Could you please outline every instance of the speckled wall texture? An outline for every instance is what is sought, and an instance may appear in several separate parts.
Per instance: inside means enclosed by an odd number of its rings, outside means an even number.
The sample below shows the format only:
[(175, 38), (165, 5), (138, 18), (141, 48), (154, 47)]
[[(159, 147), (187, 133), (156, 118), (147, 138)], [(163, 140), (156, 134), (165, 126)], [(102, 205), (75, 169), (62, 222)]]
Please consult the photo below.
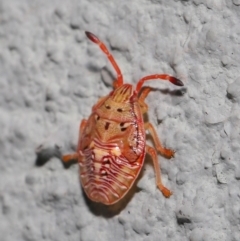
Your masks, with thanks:
[[(240, 17), (240, 0), (135, 0), (109, 1), (90, 0), (66, 1), (0, 0), (0, 7), (0, 217), (0, 241), (113, 241), (168, 241), (240, 241)], [(166, 82), (152, 81), (146, 84), (157, 89), (146, 98), (149, 106), (148, 118), (154, 126), (163, 144), (176, 151), (175, 157), (170, 160), (158, 155), (164, 184), (174, 192), (169, 199), (165, 199), (155, 184), (155, 176), (151, 159), (147, 158), (141, 174), (134, 187), (126, 198), (116, 205), (108, 207), (88, 201), (80, 185), (78, 174), (78, 165), (64, 166), (59, 158), (61, 154), (74, 151), (77, 145), (79, 122), (90, 115), (92, 106), (101, 96), (106, 95), (112, 90), (112, 83), (115, 77), (115, 72), (100, 49), (88, 40), (84, 34), (85, 30), (94, 33), (109, 47), (120, 67), (127, 83), (134, 84), (145, 75), (159, 73), (168, 73), (182, 80), (185, 86), (180, 88)], [(146, 143), (153, 145), (150, 137)]]

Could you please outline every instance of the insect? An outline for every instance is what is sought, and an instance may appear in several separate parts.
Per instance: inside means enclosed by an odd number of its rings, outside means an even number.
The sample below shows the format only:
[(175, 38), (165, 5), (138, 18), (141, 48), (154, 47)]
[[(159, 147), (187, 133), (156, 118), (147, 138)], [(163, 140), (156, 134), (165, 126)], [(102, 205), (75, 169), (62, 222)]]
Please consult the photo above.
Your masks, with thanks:
[[(160, 168), (157, 157), (157, 151), (167, 158), (172, 158), (174, 155), (174, 151), (163, 147), (152, 124), (148, 122), (144, 123), (143, 116), (148, 110), (148, 106), (144, 101), (151, 90), (150, 86), (141, 88), (146, 81), (156, 79), (169, 81), (173, 84), (179, 86), (183, 86), (182, 81), (172, 76), (165, 74), (156, 74), (147, 76), (139, 80), (135, 88), (130, 84), (124, 84), (121, 71), (107, 47), (93, 34), (89, 32), (85, 32), (86, 36), (94, 43), (98, 45), (103, 52), (107, 57), (117, 74), (117, 78), (113, 83), (113, 91), (108, 95), (99, 99), (97, 103), (92, 108), (92, 112), (88, 119), (83, 119), (80, 125), (78, 146), (75, 154), (64, 155), (62, 159), (66, 163), (74, 159), (78, 161), (80, 168), (80, 178), (82, 186), (86, 194), (92, 201), (110, 205), (115, 203), (122, 199), (127, 193), (137, 178), (143, 166), (146, 152), (150, 155), (153, 161), (156, 178), (156, 184), (164, 196), (168, 198), (173, 193), (162, 184), (161, 177)], [(146, 144), (146, 140), (145, 133), (147, 129), (153, 138), (155, 148)]]

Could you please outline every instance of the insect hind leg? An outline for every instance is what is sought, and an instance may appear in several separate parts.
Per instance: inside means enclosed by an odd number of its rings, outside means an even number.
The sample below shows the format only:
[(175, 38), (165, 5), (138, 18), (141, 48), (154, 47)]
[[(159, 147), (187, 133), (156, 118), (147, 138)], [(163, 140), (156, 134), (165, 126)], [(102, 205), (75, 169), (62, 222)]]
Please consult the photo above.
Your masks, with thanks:
[(64, 164), (69, 164), (73, 162), (77, 162), (78, 157), (78, 153), (74, 153), (70, 154), (67, 154), (62, 156), (62, 160)]
[[(76, 151), (75, 153), (63, 155), (62, 158), (61, 158), (65, 166), (66, 164), (67, 166), (73, 164), (73, 163), (77, 163), (79, 156), (79, 155)], [(85, 119), (84, 118), (81, 122), (79, 129), (79, 137), (81, 136), (86, 125), (87, 124), (87, 120)], [(79, 143), (78, 144), (79, 146)]]

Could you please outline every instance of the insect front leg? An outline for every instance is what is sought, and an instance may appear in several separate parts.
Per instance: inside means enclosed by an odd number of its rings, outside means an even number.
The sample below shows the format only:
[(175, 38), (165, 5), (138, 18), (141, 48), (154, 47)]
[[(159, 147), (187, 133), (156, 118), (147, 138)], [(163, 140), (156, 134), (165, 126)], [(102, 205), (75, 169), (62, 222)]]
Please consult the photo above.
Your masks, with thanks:
[[(76, 151), (75, 153), (63, 155), (62, 157), (62, 161), (66, 164), (68, 164), (73, 161), (76, 162), (77, 162), (77, 161), (79, 157), (79, 155)], [(79, 139), (81, 135), (82, 134), (87, 122), (86, 118), (85, 120), (84, 118), (81, 122), (79, 129)], [(79, 146), (79, 143), (78, 144)]]
[(151, 87), (145, 87), (143, 88), (142, 89), (142, 90), (139, 96), (138, 100), (142, 113), (143, 114), (147, 113), (148, 109), (148, 105), (144, 102), (145, 99), (148, 95), (152, 89)]
[(168, 198), (172, 195), (172, 192), (162, 184), (161, 175), (160, 166), (158, 162), (156, 150), (153, 147), (146, 145), (146, 152), (151, 156), (153, 161), (154, 167), (156, 178), (156, 184), (157, 186), (165, 197)]
[(145, 126), (145, 130), (149, 130), (150, 133), (152, 137), (156, 148), (161, 154), (167, 158), (172, 158), (174, 155), (175, 151), (170, 149), (164, 148), (161, 143), (154, 128), (151, 123), (147, 122), (146, 124), (145, 122), (144, 128)]

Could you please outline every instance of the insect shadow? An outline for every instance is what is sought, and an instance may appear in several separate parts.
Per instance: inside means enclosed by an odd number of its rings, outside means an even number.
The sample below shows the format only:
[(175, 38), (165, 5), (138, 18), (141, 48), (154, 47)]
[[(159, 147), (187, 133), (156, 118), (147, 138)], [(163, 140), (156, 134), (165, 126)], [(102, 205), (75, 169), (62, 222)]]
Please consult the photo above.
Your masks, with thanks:
[[(155, 88), (151, 87), (151, 92), (158, 91), (165, 95), (177, 96), (181, 97), (179, 96), (182, 96), (187, 92), (187, 88), (183, 87), (180, 89), (171, 90), (168, 88), (163, 89), (157, 88)], [(144, 87), (143, 88), (144, 90)]]
[(40, 167), (41, 166), (42, 166), (52, 158), (54, 157), (61, 158), (61, 155), (60, 148), (56, 145), (52, 147), (48, 147), (44, 148), (43, 145), (41, 145), (37, 147), (35, 151), (37, 156), (35, 161), (35, 165)]
[(76, 161), (74, 160), (70, 161), (67, 163), (63, 162), (62, 159), (62, 153), (59, 146), (57, 145), (55, 145), (51, 147), (43, 147), (41, 144), (35, 151), (37, 156), (35, 161), (35, 165), (39, 167), (40, 167), (46, 164), (51, 158), (55, 157), (61, 160), (62, 164), (63, 164), (64, 168), (68, 169), (71, 165), (76, 163)]

